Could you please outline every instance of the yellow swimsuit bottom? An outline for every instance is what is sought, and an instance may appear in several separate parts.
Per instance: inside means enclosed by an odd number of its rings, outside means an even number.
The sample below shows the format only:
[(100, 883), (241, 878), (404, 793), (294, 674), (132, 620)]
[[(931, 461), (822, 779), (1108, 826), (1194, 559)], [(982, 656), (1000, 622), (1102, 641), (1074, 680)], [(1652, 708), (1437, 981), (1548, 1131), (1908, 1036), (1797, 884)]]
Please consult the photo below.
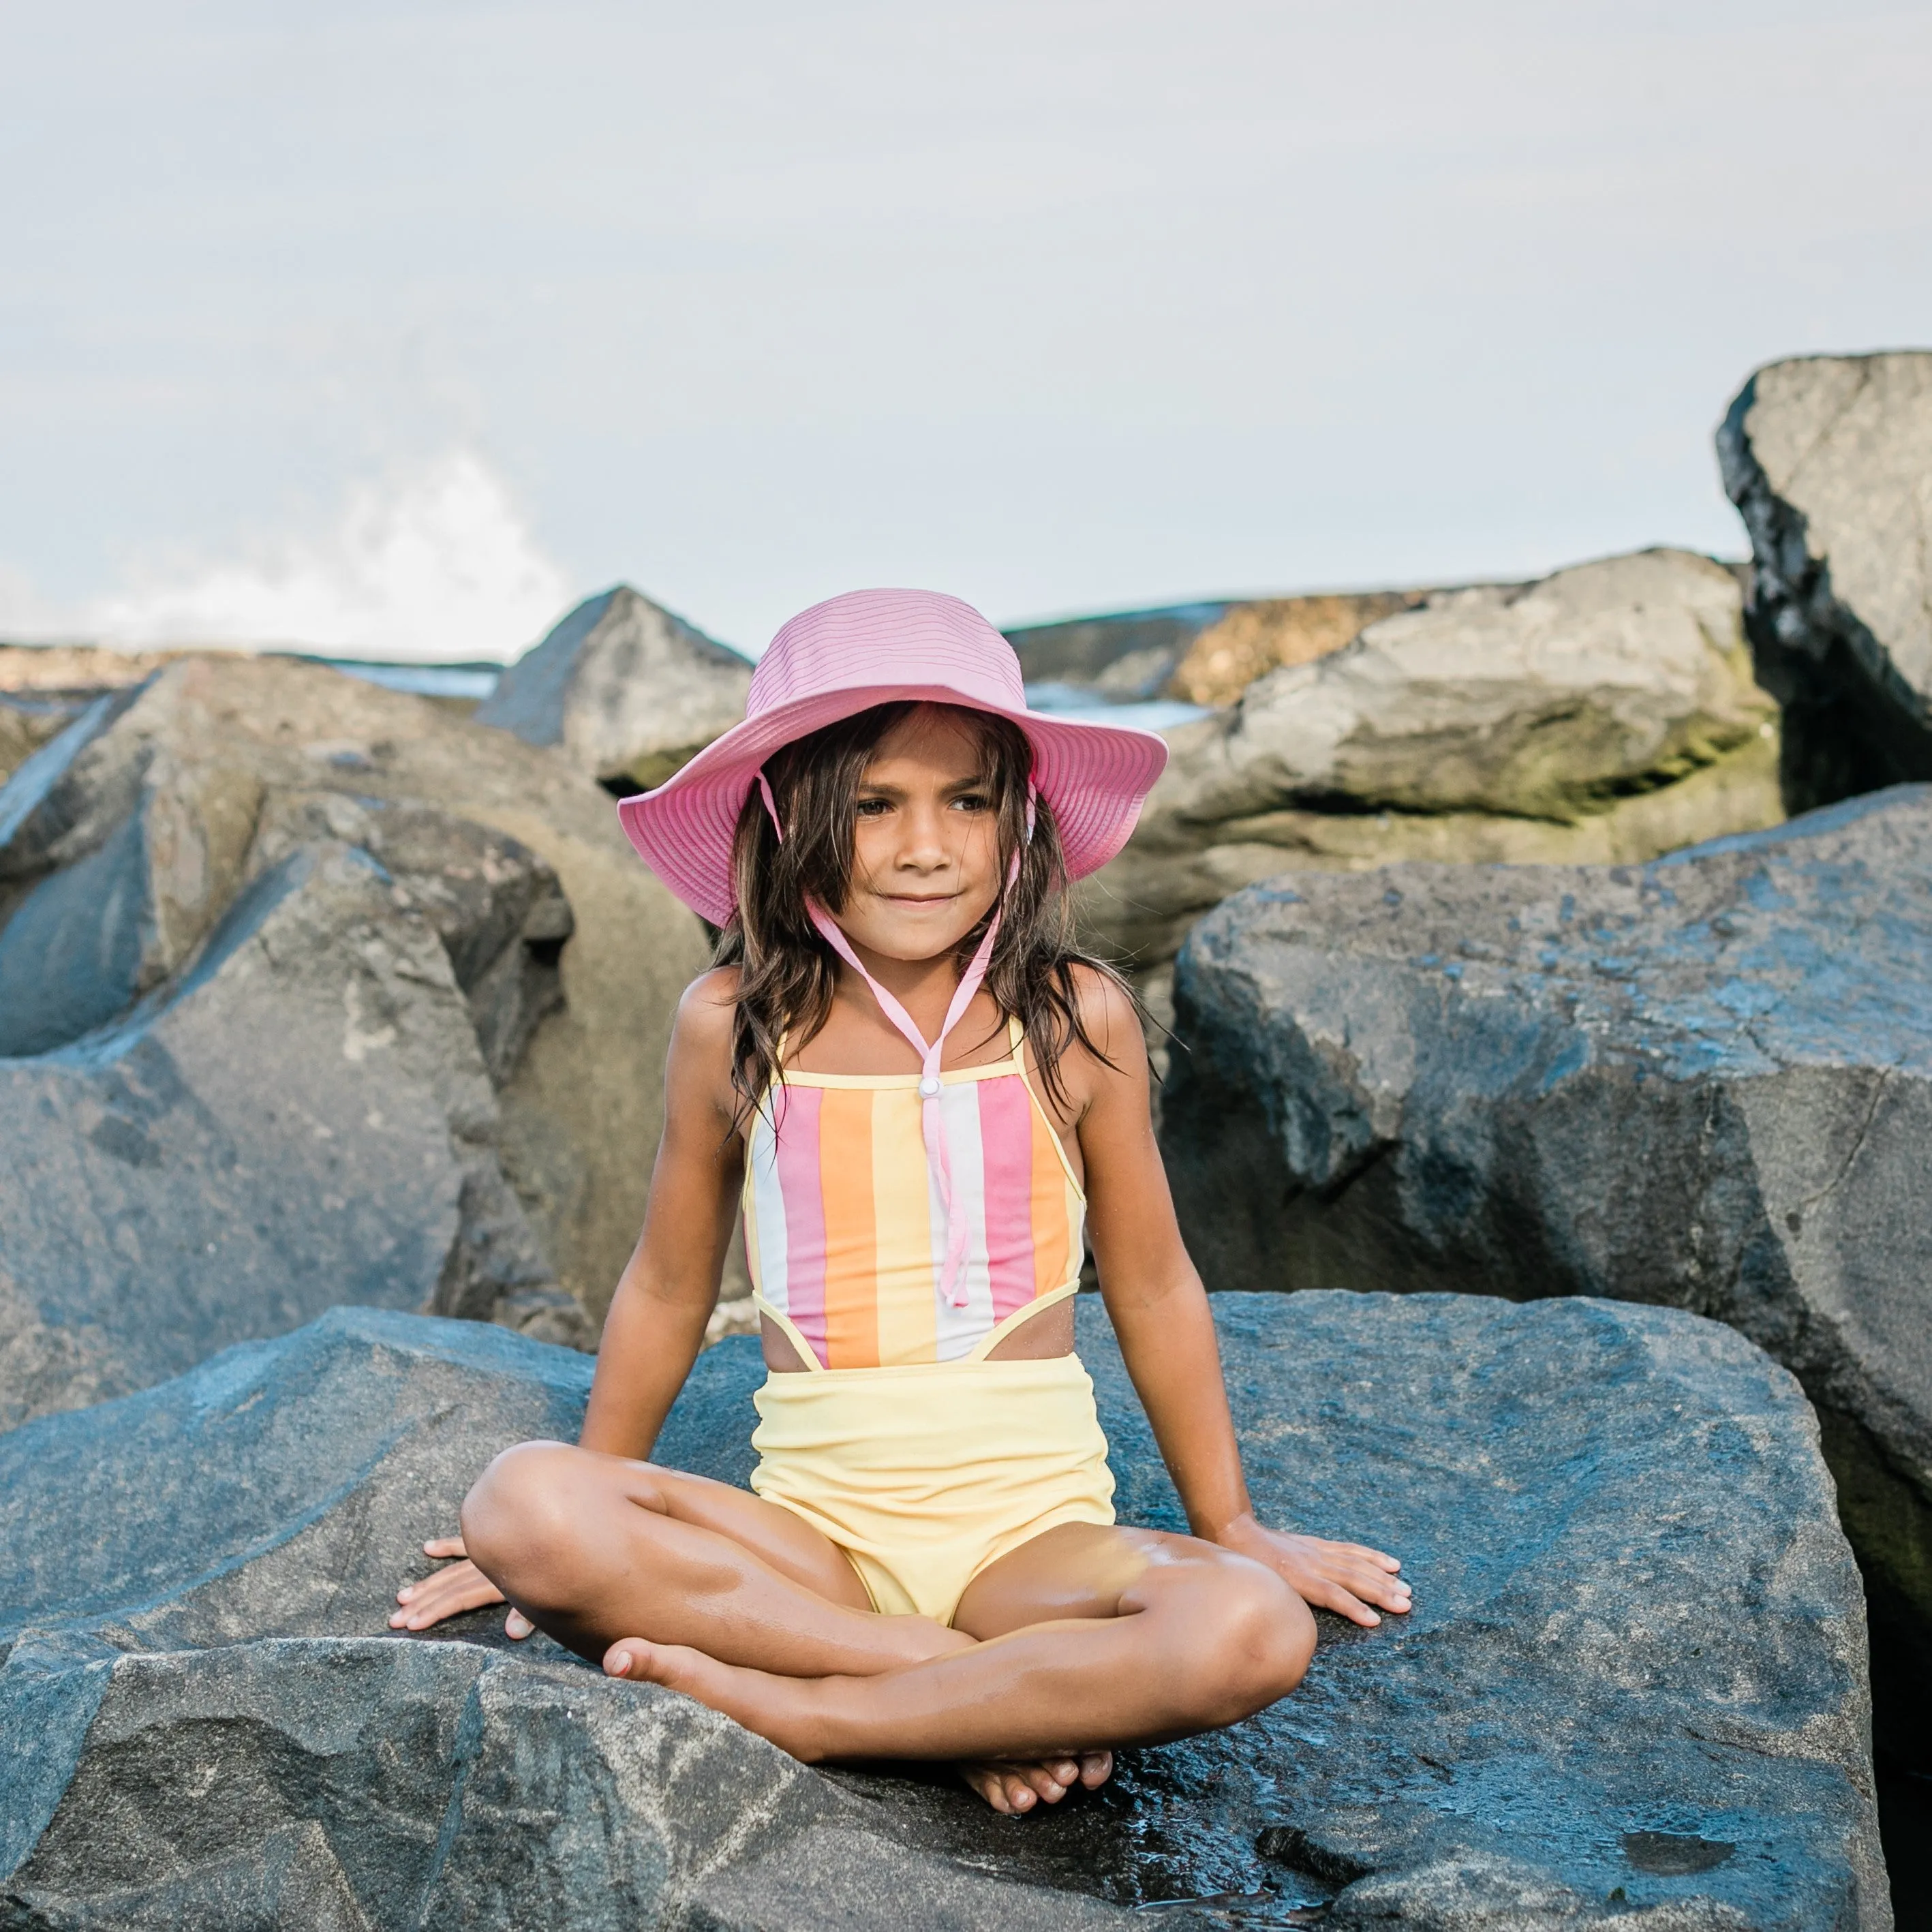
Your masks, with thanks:
[(949, 1624), (968, 1585), (992, 1562), (1048, 1529), (1067, 1522), (1112, 1524), (1114, 1485), (1089, 1376), (1076, 1354), (1046, 1359), (986, 1360), (770, 1374), (754, 1399), (760, 1420), (752, 1441), (760, 1458), (751, 1479), (754, 1492), (814, 1526), (847, 1555), (877, 1612), (921, 1615)]

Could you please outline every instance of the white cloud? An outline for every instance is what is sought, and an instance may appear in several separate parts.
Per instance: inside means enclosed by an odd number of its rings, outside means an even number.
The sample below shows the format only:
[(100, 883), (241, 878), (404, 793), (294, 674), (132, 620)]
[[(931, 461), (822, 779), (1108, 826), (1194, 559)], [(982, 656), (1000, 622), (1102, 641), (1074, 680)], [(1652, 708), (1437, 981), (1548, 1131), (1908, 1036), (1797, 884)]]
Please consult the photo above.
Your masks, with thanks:
[(245, 556), (229, 561), (186, 560), (141, 573), (129, 586), (86, 603), (63, 629), (125, 647), (196, 643), (272, 646), (413, 662), (511, 659), (527, 648), (562, 614), (571, 590), (560, 569), (541, 549), (502, 478), (474, 454), (458, 449), (417, 469), (353, 487), (334, 527), (318, 537), (283, 536), (259, 542)]

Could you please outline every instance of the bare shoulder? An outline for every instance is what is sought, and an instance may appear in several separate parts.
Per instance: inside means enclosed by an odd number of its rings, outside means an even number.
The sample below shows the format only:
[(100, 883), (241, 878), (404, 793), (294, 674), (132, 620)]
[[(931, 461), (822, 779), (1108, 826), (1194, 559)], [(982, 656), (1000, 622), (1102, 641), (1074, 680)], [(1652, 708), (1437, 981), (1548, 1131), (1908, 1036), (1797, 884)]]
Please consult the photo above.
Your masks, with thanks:
[(710, 968), (692, 980), (680, 998), (677, 1024), (719, 1028), (728, 1036), (736, 1006), (741, 969), (734, 964)]
[(698, 1063), (728, 1075), (733, 1039), (739, 974), (736, 967), (721, 967), (702, 974), (687, 986), (680, 999), (673, 1032), (672, 1051), (673, 1060)]
[[(1145, 1045), (1138, 1008), (1131, 994), (1115, 976), (1082, 962), (1072, 968), (1079, 1021), (1086, 1036), (1115, 1075), (1144, 1078), (1146, 1067)], [(1090, 1056), (1094, 1072), (1105, 1074), (1111, 1070)]]

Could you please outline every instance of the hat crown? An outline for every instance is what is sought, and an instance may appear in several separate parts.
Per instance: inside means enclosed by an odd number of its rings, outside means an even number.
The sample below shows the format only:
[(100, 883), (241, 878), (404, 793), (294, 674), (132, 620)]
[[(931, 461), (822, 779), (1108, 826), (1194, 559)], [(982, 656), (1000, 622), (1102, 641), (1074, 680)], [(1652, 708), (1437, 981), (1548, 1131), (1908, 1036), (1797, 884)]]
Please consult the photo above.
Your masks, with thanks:
[(890, 589), (856, 591), (830, 598), (793, 617), (778, 630), (754, 670), (747, 701), (747, 718), (821, 692), (869, 688), (944, 687), (970, 701), (1003, 710), (1024, 710), (1025, 698), (1020, 664), (1010, 644), (980, 614), (960, 599), (934, 592)]

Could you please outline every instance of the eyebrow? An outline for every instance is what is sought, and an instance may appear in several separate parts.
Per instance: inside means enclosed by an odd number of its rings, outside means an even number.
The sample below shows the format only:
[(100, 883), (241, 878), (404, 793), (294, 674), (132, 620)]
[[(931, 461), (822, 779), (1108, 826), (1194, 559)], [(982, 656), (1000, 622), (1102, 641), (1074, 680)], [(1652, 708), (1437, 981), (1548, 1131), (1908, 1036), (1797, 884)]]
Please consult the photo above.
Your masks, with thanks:
[[(988, 789), (993, 782), (989, 775), (982, 774), (950, 782), (940, 789), (944, 794), (953, 795), (971, 790)], [(872, 781), (862, 777), (857, 788), (860, 795), (870, 794), (896, 798), (905, 796), (905, 788), (881, 782)]]

